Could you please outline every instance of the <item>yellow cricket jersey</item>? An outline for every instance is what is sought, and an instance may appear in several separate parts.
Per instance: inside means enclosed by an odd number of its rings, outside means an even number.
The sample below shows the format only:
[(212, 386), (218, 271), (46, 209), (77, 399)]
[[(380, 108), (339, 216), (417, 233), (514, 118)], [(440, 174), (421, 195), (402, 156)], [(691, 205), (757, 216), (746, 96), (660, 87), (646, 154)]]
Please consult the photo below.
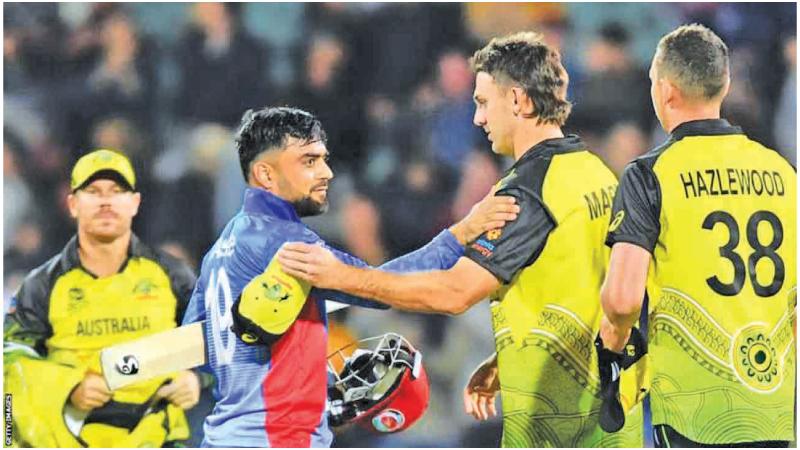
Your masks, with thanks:
[(608, 446), (639, 447), (643, 445), (640, 406), (632, 412), (624, 429), (614, 434), (603, 433), (598, 424), (600, 403), (597, 355), (593, 346), (601, 315), (599, 292), (606, 270), (609, 252), (603, 244), (617, 181), (613, 174), (585, 145), (576, 135), (540, 142), (519, 159), (500, 182), (497, 195), (513, 195), (522, 209), (518, 218), (501, 229), (489, 231), (468, 246), (465, 255), (498, 277), (505, 284), (490, 298), (496, 343), (503, 410), (503, 447), (583, 447)]
[[(132, 235), (128, 259), (118, 273), (99, 279), (80, 265), (76, 236), (69, 242), (62, 252), (29, 274), (14, 297), (12, 308), (6, 317), (4, 339), (5, 371), (20, 358), (34, 358), (44, 364), (57, 365), (67, 373), (76, 372), (76, 381), (51, 389), (49, 397), (40, 400), (55, 403), (42, 408), (54, 409), (60, 427), (64, 424), (63, 412), (65, 399), (86, 371), (100, 373), (99, 352), (105, 347), (179, 326), (194, 285), (194, 276), (188, 268), (174, 259), (151, 250)], [(115, 391), (112, 400), (102, 407), (94, 410), (84, 420), (78, 441), (90, 446), (135, 445), (125, 438), (144, 418), (153, 394), (168, 377), (163, 377), (129, 386)], [(20, 392), (16, 400), (21, 401), (35, 371), (25, 374), (27, 363), (14, 370), (25, 376), (13, 381)], [(182, 411), (170, 406), (167, 414), (178, 415), (184, 429), (183, 438), (189, 437)], [(34, 418), (15, 417), (17, 427), (25, 427), (25, 420)], [(170, 430), (166, 429), (158, 442), (147, 441), (159, 447)], [(38, 380), (43, 390), (51, 383), (46, 380)], [(169, 421), (161, 417), (157, 426), (167, 426)], [(165, 405), (154, 410), (165, 410)]]
[(686, 122), (675, 129), (667, 143), (631, 163), (624, 172), (614, 204), (614, 217), (606, 243), (628, 242), (643, 247), (652, 253), (647, 285), (652, 386), (653, 425), (666, 424), (696, 443), (717, 444), (794, 439), (795, 371), (794, 325), (796, 298), (796, 172), (778, 153), (747, 138), (739, 129), (720, 119)]

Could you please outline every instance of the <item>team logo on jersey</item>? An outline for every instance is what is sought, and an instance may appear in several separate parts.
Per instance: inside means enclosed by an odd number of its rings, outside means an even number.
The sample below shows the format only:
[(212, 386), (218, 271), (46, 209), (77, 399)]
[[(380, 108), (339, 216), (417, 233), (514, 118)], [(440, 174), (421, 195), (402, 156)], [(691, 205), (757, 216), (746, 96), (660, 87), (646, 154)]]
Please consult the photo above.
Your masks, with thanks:
[(68, 294), (68, 303), (67, 308), (69, 312), (74, 312), (80, 309), (85, 306), (86, 302), (84, 302), (85, 296), (84, 290), (78, 287), (74, 287), (69, 289)]
[(133, 375), (139, 372), (139, 363), (135, 356), (131, 355), (124, 355), (116, 364), (116, 368), (118, 372), (124, 375)]
[(146, 300), (158, 298), (153, 292), (158, 289), (156, 285), (150, 278), (146, 278), (138, 281), (133, 290), (133, 294), (135, 295), (137, 300)]
[(372, 420), (372, 424), (376, 430), (385, 433), (390, 433), (398, 430), (405, 424), (405, 418), (402, 412), (394, 409), (387, 409), (376, 415)]
[(747, 387), (757, 391), (771, 391), (778, 387), (781, 383), (780, 369), (776, 351), (766, 329), (759, 325), (751, 325), (740, 332), (734, 341), (733, 350), (733, 359), (736, 375)]
[(500, 238), (502, 234), (502, 229), (498, 228), (497, 229), (493, 229), (487, 232), (486, 236), (488, 240), (494, 241)]
[(616, 230), (621, 224), (624, 219), (625, 215), (625, 214), (624, 210), (621, 210), (615, 214), (614, 218), (609, 227), (609, 232), (612, 232)]

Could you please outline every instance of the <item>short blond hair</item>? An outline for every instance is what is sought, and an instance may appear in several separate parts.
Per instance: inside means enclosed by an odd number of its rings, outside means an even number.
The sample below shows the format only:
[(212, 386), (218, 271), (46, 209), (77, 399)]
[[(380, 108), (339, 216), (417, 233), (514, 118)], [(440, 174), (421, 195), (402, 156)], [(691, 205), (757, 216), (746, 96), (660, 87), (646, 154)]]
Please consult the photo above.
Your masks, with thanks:
[(708, 28), (699, 24), (690, 24), (681, 26), (663, 37), (658, 44), (654, 65), (658, 76), (665, 77), (675, 84), (682, 93), (691, 99), (702, 100), (713, 100), (722, 94), (729, 78), (729, 52), (728, 48), (721, 38)]

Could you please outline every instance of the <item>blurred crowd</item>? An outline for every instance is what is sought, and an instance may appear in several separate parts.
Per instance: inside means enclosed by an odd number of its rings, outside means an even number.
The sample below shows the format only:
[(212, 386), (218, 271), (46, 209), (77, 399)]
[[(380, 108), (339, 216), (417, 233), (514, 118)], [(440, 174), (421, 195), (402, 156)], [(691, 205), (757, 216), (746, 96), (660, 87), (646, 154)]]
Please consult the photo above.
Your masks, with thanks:
[[(79, 156), (97, 147), (124, 150), (134, 161), (143, 202), (133, 230), (147, 242), (184, 258), (195, 268), (222, 227), (240, 206), (243, 183), (232, 138), (242, 112), (268, 104), (297, 106), (319, 115), (327, 131), (335, 178), (331, 187), (331, 211), (307, 222), (330, 242), (375, 265), (419, 247), (470, 210), (510, 164), (494, 156), (481, 130), (473, 126), (471, 54), (491, 37), (522, 29), (540, 31), (548, 43), (559, 48), (570, 77), (569, 98), (575, 104), (565, 131), (579, 133), (618, 175), (626, 163), (665, 139), (650, 105), (648, 67), (658, 39), (680, 23), (700, 22), (714, 29), (731, 47), (732, 86), (722, 114), (758, 141), (781, 152), (796, 167), (796, 5), (743, 3), (639, 4), (471, 4), (273, 3), (269, 4), (85, 3), (4, 3), (4, 297), (7, 301), (26, 273), (60, 250), (75, 230), (65, 205), (70, 167)], [(487, 305), (457, 318), (347, 309), (333, 317), (344, 328), (331, 345), (388, 331), (400, 331), (423, 350), (433, 385), (430, 411), (418, 426), (406, 433), (380, 438), (345, 429), (335, 444), (341, 446), (498, 446), (500, 420), (477, 424), (461, 412), (461, 390), (472, 368), (494, 350)]]

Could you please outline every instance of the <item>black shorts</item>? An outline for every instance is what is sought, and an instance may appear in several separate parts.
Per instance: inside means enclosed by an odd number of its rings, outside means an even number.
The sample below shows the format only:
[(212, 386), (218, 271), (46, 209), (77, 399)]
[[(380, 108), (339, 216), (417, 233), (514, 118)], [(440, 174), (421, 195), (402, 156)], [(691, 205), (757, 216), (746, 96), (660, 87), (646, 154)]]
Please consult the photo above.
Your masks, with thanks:
[(696, 448), (700, 447), (715, 448), (789, 448), (789, 441), (761, 441), (740, 443), (718, 444), (705, 444), (693, 441), (683, 436), (668, 425), (655, 425), (653, 428), (655, 446), (659, 448), (667, 448), (671, 447), (682, 448)]

